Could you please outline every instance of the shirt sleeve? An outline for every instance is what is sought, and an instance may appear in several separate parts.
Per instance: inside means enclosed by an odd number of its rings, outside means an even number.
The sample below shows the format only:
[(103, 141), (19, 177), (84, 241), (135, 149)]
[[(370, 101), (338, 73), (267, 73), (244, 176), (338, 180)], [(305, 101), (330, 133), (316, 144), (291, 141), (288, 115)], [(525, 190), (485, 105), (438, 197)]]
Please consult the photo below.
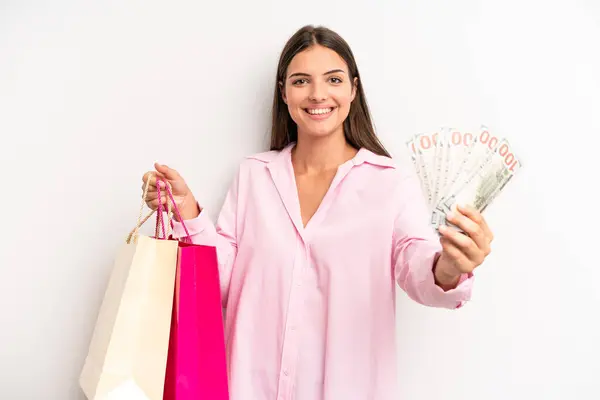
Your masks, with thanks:
[(435, 283), (433, 268), (442, 251), (438, 235), (429, 223), (430, 215), (417, 175), (409, 167), (405, 167), (399, 184), (397, 202), (399, 206), (394, 225), (394, 231), (392, 255), (392, 263), (396, 280), (401, 288), (405, 291), (410, 298), (425, 306), (453, 309), (462, 307), (464, 303), (470, 300), (474, 278), (473, 274), (463, 274), (455, 288), (445, 291)]
[(177, 239), (183, 239), (186, 235), (184, 224), (190, 236), (192, 243), (200, 245), (213, 246), (216, 248), (219, 272), (219, 277), (221, 289), (221, 296), (223, 307), (226, 306), (232, 272), (234, 263), (237, 253), (237, 222), (238, 198), (239, 172), (238, 172), (226, 195), (225, 199), (216, 223), (215, 225), (207, 215), (203, 208), (197, 218), (188, 220), (184, 220), (183, 223), (173, 220), (173, 237)]

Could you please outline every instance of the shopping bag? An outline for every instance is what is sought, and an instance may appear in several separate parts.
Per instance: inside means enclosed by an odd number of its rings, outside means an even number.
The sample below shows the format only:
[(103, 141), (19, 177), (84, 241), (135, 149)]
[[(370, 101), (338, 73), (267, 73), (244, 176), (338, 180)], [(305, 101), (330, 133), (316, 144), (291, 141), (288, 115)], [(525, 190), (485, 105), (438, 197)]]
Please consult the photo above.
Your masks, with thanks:
[[(179, 242), (173, 314), (171, 321), (171, 333), (166, 375), (164, 400), (229, 400), (222, 307), (216, 249), (212, 246), (195, 245), (191, 243), (188, 230), (182, 221), (186, 234)], [(180, 213), (174, 203), (170, 189), (167, 184), (166, 189), (173, 203), (174, 213)]]
[[(168, 239), (164, 226), (162, 205), (157, 212), (156, 237), (139, 235), (140, 226), (151, 217), (153, 211), (142, 221), (141, 216), (148, 189), (146, 185), (137, 225), (127, 238), (115, 261), (99, 312), (86, 359), (79, 378), (80, 385), (89, 400), (161, 400), (164, 393), (164, 384), (168, 351), (178, 251), (178, 241)], [(162, 227), (163, 238), (159, 237), (159, 222)]]

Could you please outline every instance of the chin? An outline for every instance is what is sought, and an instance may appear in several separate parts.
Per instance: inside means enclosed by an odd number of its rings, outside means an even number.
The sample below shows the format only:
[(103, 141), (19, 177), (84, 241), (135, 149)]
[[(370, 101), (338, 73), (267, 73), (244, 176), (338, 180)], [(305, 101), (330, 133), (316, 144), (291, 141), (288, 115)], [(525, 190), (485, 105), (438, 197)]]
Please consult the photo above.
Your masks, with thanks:
[(336, 119), (332, 119), (323, 121), (304, 120), (302, 125), (298, 127), (310, 137), (319, 138), (326, 137), (334, 134), (340, 130), (343, 130), (343, 121), (339, 121), (336, 117)]
[(312, 126), (308, 125), (303, 127), (302, 131), (306, 133), (307, 136), (315, 138), (321, 138), (329, 136), (333, 134), (338, 130), (336, 126)]

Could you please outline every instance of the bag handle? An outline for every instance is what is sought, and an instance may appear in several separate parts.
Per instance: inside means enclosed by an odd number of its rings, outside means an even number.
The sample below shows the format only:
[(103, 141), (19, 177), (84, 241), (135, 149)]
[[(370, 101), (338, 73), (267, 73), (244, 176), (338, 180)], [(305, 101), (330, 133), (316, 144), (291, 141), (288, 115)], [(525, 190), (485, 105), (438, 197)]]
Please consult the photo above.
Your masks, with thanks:
[[(170, 200), (171, 200), (171, 203), (167, 202), (170, 207), (172, 203), (172, 206), (178, 218), (180, 223), (184, 229), (186, 234), (187, 235), (183, 238), (185, 239), (190, 242), (191, 242), (191, 237), (183, 219), (182, 220), (181, 215), (178, 207), (175, 201), (174, 197), (172, 193), (171, 186), (169, 182), (164, 181), (166, 190)], [(172, 229), (174, 226), (172, 219), (169, 219), (170, 225)]]
[(126, 239), (126, 243), (131, 243), (132, 239), (135, 243), (139, 235), (139, 230), (144, 223), (156, 212), (158, 211), (157, 215), (155, 233), (157, 239), (159, 239), (159, 228), (162, 228), (163, 239), (167, 239), (167, 236), (174, 227), (172, 219), (173, 208), (174, 209), (185, 231), (186, 235), (184, 239), (191, 242), (191, 236), (182, 218), (172, 193), (170, 183), (162, 180), (163, 179), (157, 177), (157, 193), (159, 200), (161, 197), (161, 189), (158, 182), (164, 182), (168, 197), (167, 206), (167, 216), (168, 220), (166, 230), (165, 227), (163, 213), (164, 212), (162, 202), (159, 201), (158, 208), (157, 210), (152, 210), (142, 219), (144, 204), (146, 203), (150, 179), (150, 176), (145, 185), (137, 224), (133, 230), (128, 235)]
[(156, 212), (153, 210), (142, 219), (143, 211), (145, 202), (146, 202), (151, 176), (147, 179), (142, 197), (140, 209), (137, 223), (133, 230), (129, 233), (126, 239), (126, 243), (130, 244), (132, 240), (135, 244), (139, 235), (139, 230), (142, 225)]
[[(157, 216), (155, 232), (156, 237), (159, 238), (159, 226), (162, 227), (163, 236), (166, 240), (171, 233), (171, 229), (173, 228), (172, 217), (172, 203), (168, 201), (166, 202), (167, 208), (167, 219), (166, 232), (165, 229), (163, 213), (162, 204), (159, 204), (160, 211)], [(158, 198), (162, 198), (161, 190), (158, 184), (157, 191)], [(157, 181), (161, 180), (159, 178)], [(164, 182), (167, 184), (169, 182)]]
[[(170, 233), (170, 229), (172, 225), (171, 217), (172, 219), (171, 203), (167, 200), (167, 213), (168, 223), (166, 231), (165, 228), (164, 219), (163, 215), (164, 209), (161, 201), (159, 201), (158, 206), (158, 211), (155, 232), (155, 236), (158, 240), (160, 238), (159, 229), (159, 225), (162, 229), (163, 239), (167, 239)], [(161, 190), (159, 182), (163, 182), (160, 178), (157, 178), (157, 193), (158, 199), (162, 198)], [(169, 182), (165, 182), (167, 184)]]
[[(126, 238), (126, 243), (129, 244), (133, 241), (136, 242), (139, 235), (139, 230), (157, 210), (152, 210), (143, 218), (142, 218), (144, 206), (147, 200), (150, 180), (153, 175), (151, 175), (146, 182), (143, 193), (140, 208), (138, 219), (136, 226), (129, 233)], [(163, 239), (167, 238), (162, 220), (162, 204), (159, 204), (159, 213), (157, 214), (156, 229), (156, 238), (160, 239), (158, 227), (162, 225), (163, 227)], [(170, 204), (168, 204), (169, 213), (171, 212)], [(169, 214), (169, 219), (169, 221), (171, 217)], [(157, 189), (160, 191), (160, 188)]]

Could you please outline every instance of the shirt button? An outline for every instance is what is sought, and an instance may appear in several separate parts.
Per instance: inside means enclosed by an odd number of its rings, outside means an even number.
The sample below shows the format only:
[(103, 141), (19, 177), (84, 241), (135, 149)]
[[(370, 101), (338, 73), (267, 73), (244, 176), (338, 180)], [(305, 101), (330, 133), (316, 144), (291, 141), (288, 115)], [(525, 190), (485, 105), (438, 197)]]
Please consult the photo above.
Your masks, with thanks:
[(285, 376), (288, 376), (289, 374), (287, 370), (284, 370), (283, 372)]

